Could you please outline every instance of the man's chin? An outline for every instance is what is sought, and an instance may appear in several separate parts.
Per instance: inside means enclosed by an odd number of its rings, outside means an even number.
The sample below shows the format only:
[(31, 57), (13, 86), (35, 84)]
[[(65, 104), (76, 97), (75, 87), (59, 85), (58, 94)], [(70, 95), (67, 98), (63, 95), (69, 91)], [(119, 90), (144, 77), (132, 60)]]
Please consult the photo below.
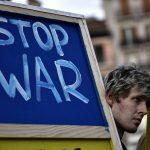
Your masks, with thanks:
[(131, 128), (126, 131), (130, 133), (135, 133), (137, 130), (137, 128)]

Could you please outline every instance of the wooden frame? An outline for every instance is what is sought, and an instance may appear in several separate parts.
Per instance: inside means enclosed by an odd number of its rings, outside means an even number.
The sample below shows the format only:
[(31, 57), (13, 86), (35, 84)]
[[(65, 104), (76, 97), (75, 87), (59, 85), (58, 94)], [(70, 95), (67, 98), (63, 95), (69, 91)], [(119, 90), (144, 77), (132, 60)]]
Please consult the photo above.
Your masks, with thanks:
[(122, 149), (121, 146), (119, 138), (113, 118), (110, 110), (105, 100), (105, 94), (102, 80), (98, 65), (90, 38), (86, 23), (84, 16), (75, 14), (58, 11), (31, 6), (21, 5), (23, 4), (17, 4), (9, 2), (0, 2), (0, 9), (1, 11), (5, 11), (33, 16), (40, 16), (44, 17), (48, 19), (55, 19), (57, 20), (78, 23), (81, 29), (81, 32), (84, 38), (84, 41), (87, 52), (96, 84), (96, 87), (100, 96), (102, 101), (101, 101), (104, 111), (106, 117), (110, 128), (106, 129), (105, 127), (97, 126), (83, 126), (55, 125), (37, 125), (7, 124), (0, 124), (0, 137), (39, 137), (60, 138), (95, 138), (108, 139), (112, 138), (112, 141), (115, 149), (118, 150)]

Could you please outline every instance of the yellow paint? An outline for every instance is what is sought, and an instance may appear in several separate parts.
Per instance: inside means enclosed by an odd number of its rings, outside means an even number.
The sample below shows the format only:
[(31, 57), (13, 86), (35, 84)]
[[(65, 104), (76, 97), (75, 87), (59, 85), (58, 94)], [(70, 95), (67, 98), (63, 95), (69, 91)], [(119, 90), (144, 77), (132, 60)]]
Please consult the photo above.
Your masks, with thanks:
[(94, 139), (90, 140), (80, 139), (77, 140), (73, 139), (18, 139), (8, 138), (10, 139), (5, 138), (1, 138), (0, 141), (0, 150), (112, 150), (111, 140), (109, 139)]
[(150, 150), (150, 111), (147, 116), (147, 125), (146, 138), (146, 150)]
[(115, 150), (114, 147), (112, 140), (110, 140), (110, 145), (111, 143), (112, 150)]

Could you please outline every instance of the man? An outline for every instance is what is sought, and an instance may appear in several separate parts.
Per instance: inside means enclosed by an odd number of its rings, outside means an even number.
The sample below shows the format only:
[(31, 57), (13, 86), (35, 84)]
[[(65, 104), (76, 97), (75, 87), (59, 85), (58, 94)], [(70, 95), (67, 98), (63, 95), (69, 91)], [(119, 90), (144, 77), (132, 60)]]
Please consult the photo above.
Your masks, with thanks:
[[(147, 114), (148, 108), (150, 104), (150, 75), (145, 72), (140, 70), (134, 66), (121, 66), (109, 73), (106, 77), (104, 81), (106, 92), (106, 98), (107, 102), (111, 108), (117, 128), (120, 139), (122, 139), (124, 132), (135, 133), (137, 130), (138, 126), (139, 126), (144, 115)], [(124, 145), (123, 144), (123, 149), (126, 149)]]

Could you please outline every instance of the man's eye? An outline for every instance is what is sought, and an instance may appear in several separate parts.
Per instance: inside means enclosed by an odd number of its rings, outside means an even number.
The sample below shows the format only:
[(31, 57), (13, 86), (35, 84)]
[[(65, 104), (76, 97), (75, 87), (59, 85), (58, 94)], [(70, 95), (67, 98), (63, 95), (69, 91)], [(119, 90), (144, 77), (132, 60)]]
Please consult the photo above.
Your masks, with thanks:
[(137, 97), (133, 99), (135, 102), (140, 102), (141, 100), (141, 99)]

